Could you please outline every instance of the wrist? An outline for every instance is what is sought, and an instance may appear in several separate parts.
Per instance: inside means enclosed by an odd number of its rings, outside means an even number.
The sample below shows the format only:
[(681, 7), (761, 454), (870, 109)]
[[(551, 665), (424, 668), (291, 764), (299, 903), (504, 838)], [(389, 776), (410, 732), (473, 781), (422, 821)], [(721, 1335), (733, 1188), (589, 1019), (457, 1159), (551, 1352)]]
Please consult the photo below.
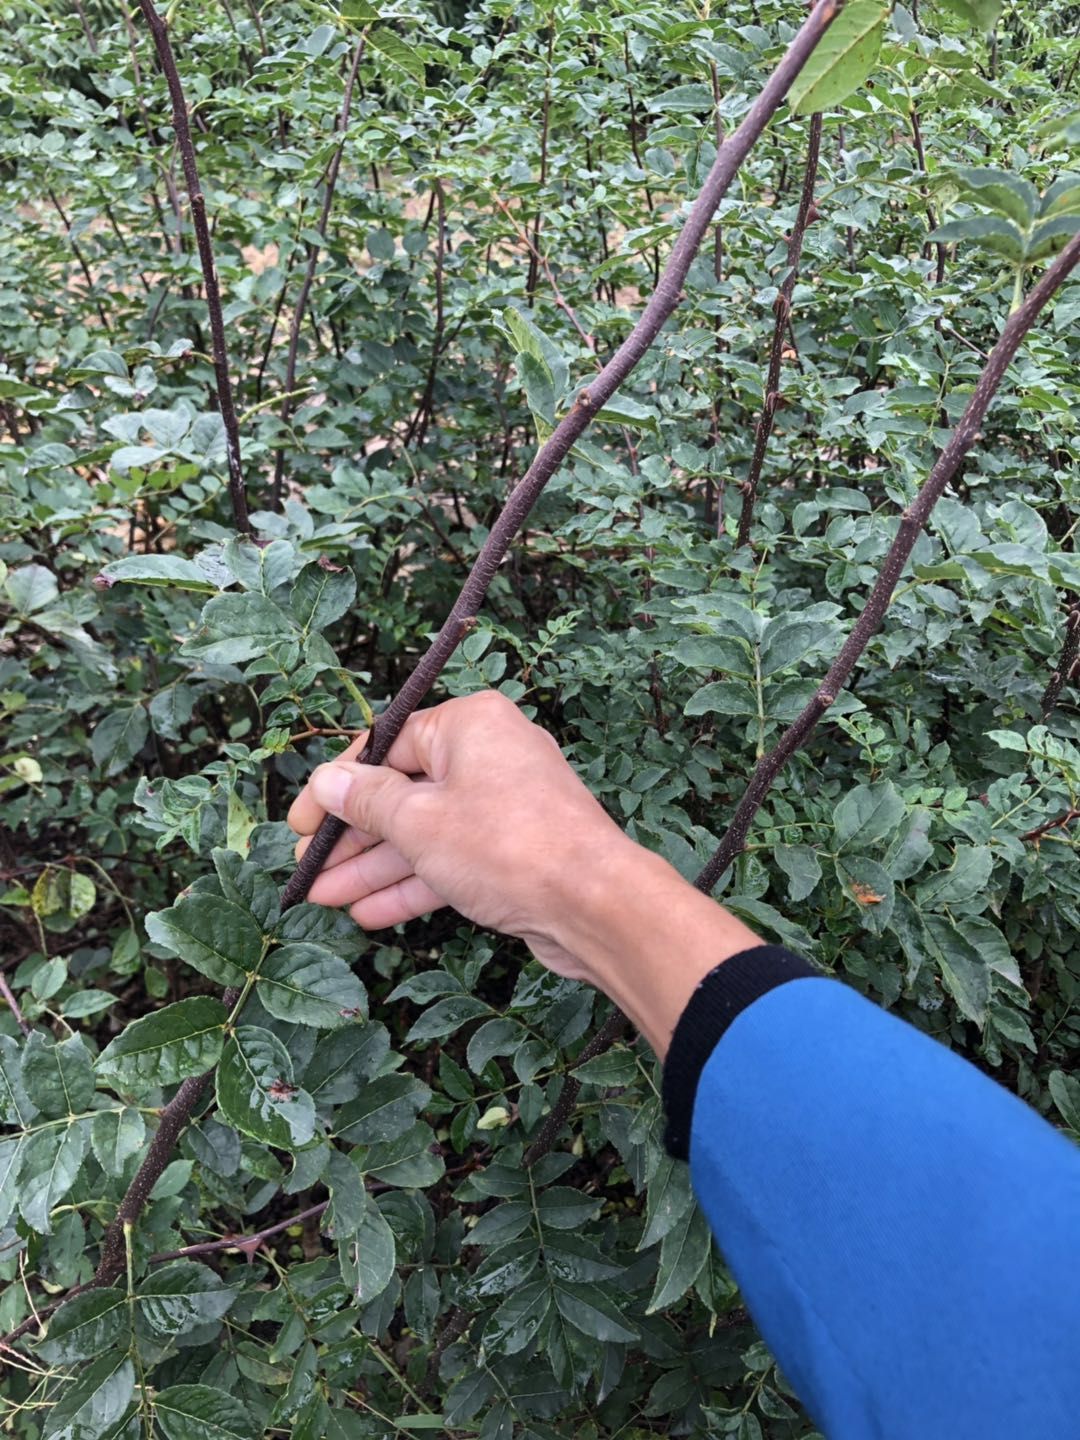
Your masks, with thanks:
[(736, 918), (681, 877), (666, 861), (618, 833), (591, 854), (586, 862), (565, 872), (556, 928), (558, 943), (579, 958), (590, 980), (624, 1010), (662, 1060), (685, 1005), (704, 976), (730, 956), (760, 943), (759, 938)]

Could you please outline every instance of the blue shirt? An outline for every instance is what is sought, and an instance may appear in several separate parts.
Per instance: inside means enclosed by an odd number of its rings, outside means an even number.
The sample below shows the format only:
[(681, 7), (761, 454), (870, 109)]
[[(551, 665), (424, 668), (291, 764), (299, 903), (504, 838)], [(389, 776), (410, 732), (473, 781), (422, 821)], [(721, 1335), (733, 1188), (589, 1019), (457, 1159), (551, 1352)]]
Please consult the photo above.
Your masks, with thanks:
[(831, 1440), (1065, 1440), (1080, 1436), (1080, 1149), (975, 1067), (834, 980), (801, 977), (779, 984), (737, 1011), (701, 1069), (692, 1111), (690, 1152), (693, 1186), (761, 1333), (807, 1408)]

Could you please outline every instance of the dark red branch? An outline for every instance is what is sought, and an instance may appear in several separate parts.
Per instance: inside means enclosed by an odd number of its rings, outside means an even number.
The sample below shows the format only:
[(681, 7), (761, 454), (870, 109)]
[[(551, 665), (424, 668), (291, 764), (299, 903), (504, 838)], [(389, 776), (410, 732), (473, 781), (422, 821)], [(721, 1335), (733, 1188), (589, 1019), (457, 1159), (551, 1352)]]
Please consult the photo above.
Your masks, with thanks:
[(173, 123), (185, 176), (192, 219), (203, 276), (212, 343), (212, 353), (219, 407), (225, 433), (230, 495), (236, 528), (243, 533), (251, 533), (242, 465), (238, 428), (227, 356), (221, 300), (204, 199), (199, 179), (185, 98), (169, 39), (167, 26), (150, 0), (139, 0), (141, 10), (153, 37), (157, 55), (166, 79), (173, 110)]
[(756, 812), (789, 758), (805, 743), (820, 718), (834, 702), (873, 635), (880, 626), (917, 539), (947, 485), (955, 478), (967, 453), (980, 439), (980, 426), (1014, 356), (1038, 315), (1080, 259), (1080, 236), (1074, 237), (1019, 307), (1009, 316), (961, 419), (914, 501), (901, 514), (899, 528), (858, 620), (812, 699), (783, 735), (775, 748), (760, 759), (719, 847), (698, 878), (699, 887), (710, 892), (743, 847)]
[(1064, 641), (1058, 663), (1048, 682), (1041, 700), (1041, 714), (1044, 721), (1048, 718), (1058, 703), (1062, 690), (1066, 684), (1076, 680), (1080, 674), (1080, 600), (1075, 600), (1068, 610), (1066, 616)]
[[(738, 128), (725, 141), (673, 247), (657, 287), (632, 330), (598, 375), (579, 393), (572, 408), (543, 445), (492, 526), (455, 603), (434, 641), (382, 715), (360, 761), (381, 764), (406, 720), (428, 694), (467, 628), (473, 623), (494, 575), (547, 483), (591, 421), (639, 363), (682, 298), (683, 283), (719, 203), (747, 154), (786, 95), (788, 89), (837, 13), (840, 0), (819, 0)], [(329, 815), (320, 827), (286, 887), (282, 903), (293, 905), (305, 897), (345, 828), (344, 823)]]

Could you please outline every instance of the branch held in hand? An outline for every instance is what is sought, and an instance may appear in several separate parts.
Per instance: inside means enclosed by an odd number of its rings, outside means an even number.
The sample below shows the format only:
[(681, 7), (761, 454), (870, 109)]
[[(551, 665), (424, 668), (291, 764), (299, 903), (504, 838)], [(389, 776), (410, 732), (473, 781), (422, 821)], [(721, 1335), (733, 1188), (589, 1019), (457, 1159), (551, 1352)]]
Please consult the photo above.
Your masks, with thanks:
[[(497, 569), (550, 478), (555, 474), (584, 430), (642, 359), (681, 299), (683, 284), (716, 210), (742, 162), (782, 102), (790, 86), (840, 9), (839, 0), (819, 0), (738, 128), (726, 139), (673, 247), (657, 287), (626, 339), (596, 377), (579, 392), (575, 403), (541, 448), (495, 521), (442, 628), (406, 682), (382, 714), (361, 758), (362, 763), (381, 764), (409, 716), (427, 695), (468, 627), (473, 623)], [(346, 826), (332, 815), (324, 820), (285, 889), (283, 903), (290, 905), (304, 899)]]

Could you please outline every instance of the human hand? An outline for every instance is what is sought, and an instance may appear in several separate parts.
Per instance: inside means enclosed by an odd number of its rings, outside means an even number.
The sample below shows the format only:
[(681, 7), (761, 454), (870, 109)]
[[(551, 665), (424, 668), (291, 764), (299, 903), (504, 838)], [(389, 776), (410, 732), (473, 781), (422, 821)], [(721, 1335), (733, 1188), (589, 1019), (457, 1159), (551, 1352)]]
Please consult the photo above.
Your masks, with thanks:
[(367, 737), (360, 736), (339, 759), (319, 767), (289, 812), (289, 824), (300, 834), (299, 857), (328, 810), (349, 825), (308, 897), (319, 904), (349, 907), (352, 917), (366, 929), (383, 929), (449, 904), (477, 924), (520, 937), (548, 969), (598, 986), (626, 1012), (662, 1059), (675, 1024), (695, 986), (718, 962), (758, 942), (752, 931), (693, 887), (662, 859), (629, 840), (579, 780), (552, 738), (496, 692), (484, 692), (415, 713), (406, 723), (382, 767), (354, 763)]
[(350, 824), (308, 896), (313, 902), (348, 907), (353, 918), (366, 929), (383, 929), (449, 904), (475, 923), (524, 939), (538, 959), (561, 974), (590, 979), (588, 967), (566, 948), (562, 924), (576, 877), (599, 866), (630, 843), (574, 773), (551, 736), (525, 718), (512, 702), (495, 692), (484, 692), (413, 713), (381, 766), (356, 764), (367, 735), (360, 736), (339, 759), (318, 768), (288, 814), (290, 826), (305, 837), (296, 847), (300, 857), (327, 810)]

